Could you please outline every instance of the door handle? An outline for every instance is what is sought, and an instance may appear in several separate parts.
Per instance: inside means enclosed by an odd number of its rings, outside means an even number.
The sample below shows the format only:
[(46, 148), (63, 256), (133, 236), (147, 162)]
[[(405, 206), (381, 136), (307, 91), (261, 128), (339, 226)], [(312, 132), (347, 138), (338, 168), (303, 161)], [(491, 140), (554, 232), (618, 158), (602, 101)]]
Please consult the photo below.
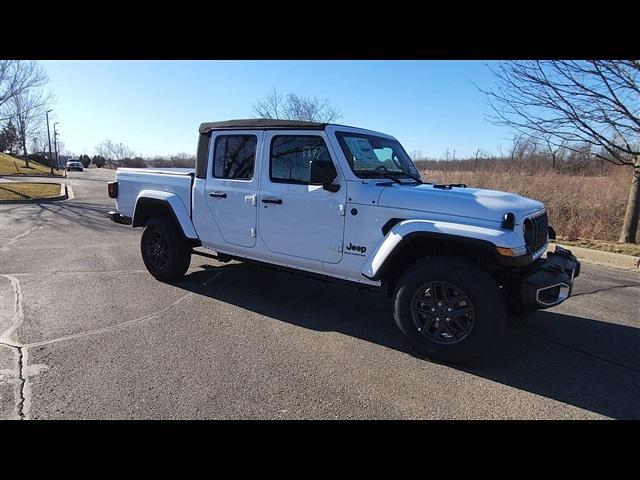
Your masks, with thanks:
[(283, 203), (282, 199), (269, 198), (265, 198), (261, 200), (263, 203), (276, 204), (280, 205)]
[(210, 197), (221, 198), (227, 198), (227, 194), (223, 192), (210, 192), (209, 195)]

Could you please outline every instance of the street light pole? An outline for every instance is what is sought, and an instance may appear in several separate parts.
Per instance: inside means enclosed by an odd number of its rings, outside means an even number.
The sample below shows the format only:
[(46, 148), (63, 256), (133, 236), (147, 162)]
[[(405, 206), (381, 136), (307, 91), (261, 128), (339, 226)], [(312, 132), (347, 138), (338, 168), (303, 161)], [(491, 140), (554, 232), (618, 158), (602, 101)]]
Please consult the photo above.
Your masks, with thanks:
[(49, 151), (49, 160), (51, 168), (51, 175), (53, 175), (53, 167), (51, 147), (51, 143), (49, 127), (49, 120), (48, 113), (54, 110), (47, 110), (46, 112), (47, 126), (48, 141)]
[(59, 155), (57, 145), (57, 139), (58, 133), (56, 130), (56, 125), (60, 122), (55, 122), (53, 126), (54, 132), (54, 145), (56, 164), (59, 169), (60, 164), (59, 159)]

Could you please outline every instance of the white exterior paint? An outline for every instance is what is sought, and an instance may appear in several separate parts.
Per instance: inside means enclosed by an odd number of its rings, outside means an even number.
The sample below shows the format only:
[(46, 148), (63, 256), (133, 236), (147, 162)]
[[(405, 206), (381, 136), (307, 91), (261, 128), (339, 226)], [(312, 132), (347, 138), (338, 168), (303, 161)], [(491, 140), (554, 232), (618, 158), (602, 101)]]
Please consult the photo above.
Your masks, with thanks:
[[(213, 131), (206, 178), (192, 178), (192, 171), (185, 171), (119, 168), (116, 176), (119, 186), (118, 209), (124, 215), (133, 217), (137, 201), (144, 197), (164, 199), (169, 202), (188, 237), (200, 240), (203, 246), (215, 251), (372, 285), (381, 285), (365, 277), (373, 275), (403, 237), (412, 232), (419, 231), (447, 234), (488, 241), (499, 247), (522, 249), (524, 242), (522, 225), (525, 218), (541, 211), (545, 207), (541, 203), (515, 194), (470, 188), (438, 189), (426, 184), (420, 185), (409, 181), (398, 184), (379, 179), (363, 179), (356, 176), (347, 162), (335, 135), (336, 131), (364, 133), (393, 138), (382, 133), (330, 124), (324, 131), (294, 130), (235, 130)], [(273, 135), (320, 135), (325, 141), (338, 173), (336, 182), (341, 188), (336, 192), (325, 191), (321, 186), (275, 183), (270, 181), (269, 170), (270, 142)], [(250, 134), (258, 137), (254, 174), (252, 180), (235, 180), (214, 178), (212, 172), (213, 147), (217, 134)], [(515, 214), (515, 227), (513, 231), (502, 229), (499, 222), (507, 211)], [(384, 236), (382, 232), (382, 225), (394, 218), (404, 219)], [(282, 205), (264, 204), (262, 199), (282, 198)], [(225, 193), (227, 198), (211, 197), (210, 193)]]

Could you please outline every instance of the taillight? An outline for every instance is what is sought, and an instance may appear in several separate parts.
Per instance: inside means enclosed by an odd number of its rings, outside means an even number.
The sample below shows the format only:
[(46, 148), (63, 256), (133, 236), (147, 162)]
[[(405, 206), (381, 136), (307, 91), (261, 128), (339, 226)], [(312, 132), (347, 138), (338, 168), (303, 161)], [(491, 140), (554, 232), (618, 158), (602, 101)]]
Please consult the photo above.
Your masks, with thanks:
[(108, 182), (108, 193), (109, 197), (113, 198), (117, 198), (118, 194), (118, 183), (119, 182), (116, 181), (112, 182)]

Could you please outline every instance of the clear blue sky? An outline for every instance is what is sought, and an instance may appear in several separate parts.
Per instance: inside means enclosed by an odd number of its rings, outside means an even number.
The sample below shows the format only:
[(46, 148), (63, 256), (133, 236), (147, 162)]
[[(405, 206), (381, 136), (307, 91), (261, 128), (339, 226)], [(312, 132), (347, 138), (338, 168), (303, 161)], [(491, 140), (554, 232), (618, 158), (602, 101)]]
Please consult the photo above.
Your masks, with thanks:
[(57, 98), (53, 113), (67, 151), (93, 155), (95, 145), (108, 138), (115, 142), (122, 142), (142, 156), (167, 155), (180, 152), (195, 153), (199, 122), (252, 117), (252, 103), (275, 89), (282, 93), (293, 92), (303, 95), (325, 98), (343, 113), (340, 123), (378, 130), (396, 136), (409, 152), (419, 150), (429, 156), (443, 156), (446, 149), (456, 150), (456, 157), (471, 156), (477, 147), (496, 153), (500, 144), (506, 147), (510, 131), (490, 124), (485, 118), (488, 109), (484, 95), (477, 90), (472, 81), (484, 88), (493, 86), (493, 78), (485, 62), (473, 61), (42, 61), (42, 65), (50, 77), (49, 87)]

